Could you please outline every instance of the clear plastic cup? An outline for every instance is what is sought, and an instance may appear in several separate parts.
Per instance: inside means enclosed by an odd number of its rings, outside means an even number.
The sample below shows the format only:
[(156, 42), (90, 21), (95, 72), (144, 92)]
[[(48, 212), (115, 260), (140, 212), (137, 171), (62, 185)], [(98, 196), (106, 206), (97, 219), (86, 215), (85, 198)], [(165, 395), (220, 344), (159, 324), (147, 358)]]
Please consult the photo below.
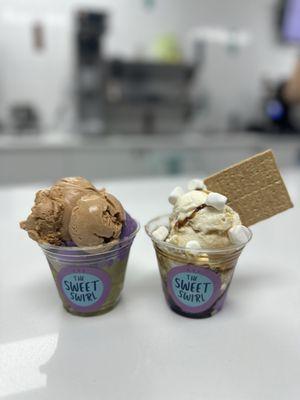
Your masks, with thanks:
[(110, 244), (100, 247), (87, 247), (83, 248), (75, 247), (67, 247), (39, 244), (46, 257), (64, 307), (70, 313), (83, 316), (88, 316), (102, 314), (114, 308), (118, 301), (123, 288), (128, 258), (131, 246), (136, 235), (139, 229), (139, 225), (135, 220), (131, 219), (131, 223), (134, 228), (130, 234), (122, 238), (115, 244)]
[(145, 228), (148, 235), (152, 240), (156, 253), (162, 284), (164, 294), (167, 302), (172, 310), (181, 315), (193, 318), (205, 318), (213, 315), (222, 309), (233, 275), (239, 257), (246, 244), (251, 240), (252, 234), (248, 228), (248, 237), (244, 244), (220, 249), (188, 249), (158, 240), (153, 237), (152, 233), (158, 226), (169, 226), (169, 216), (165, 215), (152, 220), (147, 224)]

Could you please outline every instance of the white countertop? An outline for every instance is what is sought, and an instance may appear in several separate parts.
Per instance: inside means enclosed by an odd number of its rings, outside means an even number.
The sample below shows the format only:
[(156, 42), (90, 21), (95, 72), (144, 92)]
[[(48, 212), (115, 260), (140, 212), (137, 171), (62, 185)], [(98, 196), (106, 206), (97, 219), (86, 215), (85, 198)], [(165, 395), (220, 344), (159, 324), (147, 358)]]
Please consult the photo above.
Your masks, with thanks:
[[(106, 315), (84, 318), (71, 315), (63, 310), (45, 258), (36, 244), (27, 238), (26, 234), (18, 228), (18, 221), (28, 214), (37, 186), (0, 188), (0, 202), (2, 234), (0, 245), (1, 278), (0, 283), (0, 398), (16, 399), (129, 400), (202, 400), (269, 400), (295, 400), (300, 398), (300, 289), (300, 265), (299, 256), (300, 234), (296, 227), (300, 218), (300, 170), (283, 171), (296, 208), (253, 227), (254, 237), (240, 258), (224, 309), (211, 318), (200, 320), (187, 319), (170, 311), (163, 297), (154, 251), (142, 228), (133, 246), (129, 261), (125, 287), (121, 301), (115, 309)], [(175, 183), (184, 184), (185, 180), (181, 179), (155, 179), (112, 182), (106, 186), (126, 205), (129, 212), (143, 224), (150, 218), (168, 211), (167, 196)]]

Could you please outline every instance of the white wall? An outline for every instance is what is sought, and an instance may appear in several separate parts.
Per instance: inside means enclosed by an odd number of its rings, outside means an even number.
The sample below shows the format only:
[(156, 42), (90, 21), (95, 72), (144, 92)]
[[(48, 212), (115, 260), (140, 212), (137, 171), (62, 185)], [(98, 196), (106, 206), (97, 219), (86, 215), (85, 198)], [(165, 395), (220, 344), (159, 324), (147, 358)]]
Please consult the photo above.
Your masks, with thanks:
[[(191, 28), (198, 26), (210, 26), (248, 30), (253, 38), (251, 45), (234, 55), (217, 45), (212, 45), (207, 52), (207, 61), (199, 83), (199, 92), (204, 86), (210, 94), (213, 105), (208, 125), (213, 122), (222, 126), (228, 113), (237, 111), (246, 118), (254, 113), (260, 91), (260, 79), (267, 74), (275, 78), (289, 74), (296, 56), (295, 49), (279, 46), (275, 39), (272, 24), (272, 16), (275, 0), (186, 0), (155, 0), (155, 9), (146, 9), (143, 0), (95, 0), (91, 1), (65, 0), (1, 0), (0, 5), (0, 113), (5, 116), (11, 104), (22, 101), (32, 102), (40, 111), (46, 126), (51, 126), (57, 113), (70, 97), (72, 90), (72, 12), (82, 5), (96, 7), (110, 12), (109, 30), (105, 45), (107, 54), (131, 57), (142, 50), (147, 57), (151, 54), (151, 45), (159, 33), (174, 32), (184, 47), (187, 42), (187, 35)], [(34, 21), (41, 21), (46, 27), (46, 50), (40, 53), (33, 52), (30, 33), (30, 27)]]

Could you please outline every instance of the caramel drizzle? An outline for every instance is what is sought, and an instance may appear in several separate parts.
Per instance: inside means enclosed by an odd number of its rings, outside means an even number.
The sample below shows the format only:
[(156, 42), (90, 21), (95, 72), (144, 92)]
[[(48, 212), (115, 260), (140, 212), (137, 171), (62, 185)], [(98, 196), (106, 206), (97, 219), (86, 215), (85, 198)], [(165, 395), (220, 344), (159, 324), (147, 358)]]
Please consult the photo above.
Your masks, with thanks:
[(203, 209), (208, 206), (205, 204), (201, 204), (201, 205), (195, 208), (191, 215), (187, 217), (183, 220), (181, 221), (177, 221), (175, 225), (176, 228), (179, 229), (186, 225), (190, 220), (194, 218), (195, 214), (199, 211)]

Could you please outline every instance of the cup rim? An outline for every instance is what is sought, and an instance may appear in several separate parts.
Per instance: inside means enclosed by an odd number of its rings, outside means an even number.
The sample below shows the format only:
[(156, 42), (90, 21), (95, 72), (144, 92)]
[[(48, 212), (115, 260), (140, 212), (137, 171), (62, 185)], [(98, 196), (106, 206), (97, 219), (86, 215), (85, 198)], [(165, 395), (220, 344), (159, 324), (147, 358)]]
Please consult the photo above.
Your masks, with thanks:
[(137, 226), (135, 230), (129, 235), (120, 240), (116, 239), (115, 244), (114, 242), (108, 243), (104, 245), (92, 246), (86, 246), (82, 247), (78, 246), (61, 246), (53, 245), (45, 243), (38, 243), (39, 246), (44, 250), (49, 252), (53, 251), (57, 251), (57, 250), (66, 252), (66, 254), (80, 257), (82, 255), (76, 254), (79, 251), (90, 253), (92, 253), (88, 255), (105, 254), (109, 254), (114, 252), (126, 246), (136, 235), (140, 229), (140, 225), (139, 221), (131, 217), (135, 222)]
[(208, 254), (218, 254), (226, 252), (236, 251), (244, 248), (249, 242), (253, 236), (252, 232), (249, 227), (245, 227), (248, 232), (248, 240), (243, 243), (238, 245), (234, 245), (220, 248), (209, 248), (189, 249), (185, 248), (187, 247), (179, 246), (174, 244), (159, 240), (153, 237), (152, 233), (150, 230), (150, 224), (163, 218), (171, 216), (169, 214), (164, 214), (150, 220), (144, 227), (147, 234), (155, 244), (161, 245), (170, 250), (189, 252), (194, 255), (205, 253)]

